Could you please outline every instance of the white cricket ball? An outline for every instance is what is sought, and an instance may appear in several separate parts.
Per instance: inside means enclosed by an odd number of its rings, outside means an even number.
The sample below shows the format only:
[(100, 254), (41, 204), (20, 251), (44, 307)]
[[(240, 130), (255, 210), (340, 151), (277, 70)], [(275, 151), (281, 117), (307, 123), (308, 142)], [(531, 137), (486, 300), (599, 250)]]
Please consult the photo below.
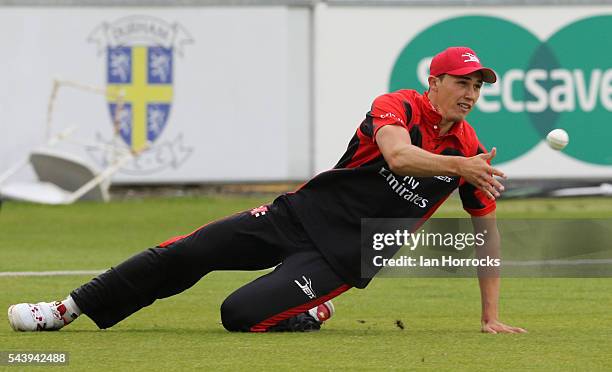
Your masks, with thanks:
[(555, 129), (548, 133), (546, 137), (547, 142), (550, 147), (555, 150), (561, 150), (566, 147), (569, 141), (569, 137), (567, 132), (562, 129)]

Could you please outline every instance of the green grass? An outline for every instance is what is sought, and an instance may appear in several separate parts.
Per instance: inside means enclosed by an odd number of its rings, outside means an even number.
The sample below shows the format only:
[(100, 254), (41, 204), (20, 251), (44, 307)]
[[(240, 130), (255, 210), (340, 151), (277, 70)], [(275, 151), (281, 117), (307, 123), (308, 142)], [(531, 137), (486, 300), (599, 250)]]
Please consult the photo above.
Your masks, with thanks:
[[(219, 323), (219, 305), (228, 294), (261, 273), (224, 272), (212, 274), (183, 294), (157, 302), (109, 330), (101, 331), (85, 316), (60, 332), (27, 334), (13, 332), (5, 320), (0, 320), (0, 351), (19, 350), (70, 351), (70, 370), (185, 370), (190, 369), (231, 370), (393, 370), (414, 369), (473, 370), (611, 370), (612, 366), (610, 331), (612, 327), (612, 279), (504, 279), (502, 286), (502, 320), (528, 329), (530, 333), (523, 335), (485, 335), (479, 333), (479, 293), (475, 279), (377, 279), (365, 290), (351, 290), (335, 300), (337, 315), (317, 334), (236, 334), (226, 332)], [(72, 206), (50, 207), (8, 202), (0, 214), (0, 271), (103, 269), (117, 263), (134, 253), (172, 236), (189, 232), (212, 219), (267, 202), (269, 198), (209, 198), (151, 199), (116, 202), (108, 204), (84, 203)], [(563, 218), (612, 217), (612, 199), (589, 198), (582, 199), (502, 201), (498, 207), (498, 217)], [(0, 277), (0, 310), (15, 302), (49, 300), (64, 297), (70, 290), (88, 280), (87, 276), (59, 277)], [(436, 216), (464, 216), (459, 203), (451, 199)], [(398, 319), (405, 324), (403, 331), (394, 324)]]

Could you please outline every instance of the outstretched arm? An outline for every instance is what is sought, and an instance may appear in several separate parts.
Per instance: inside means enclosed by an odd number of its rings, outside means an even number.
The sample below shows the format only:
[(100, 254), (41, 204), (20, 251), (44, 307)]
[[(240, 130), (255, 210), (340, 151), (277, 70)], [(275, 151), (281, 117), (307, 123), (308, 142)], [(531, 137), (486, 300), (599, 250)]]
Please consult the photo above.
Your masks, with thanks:
[(473, 185), (484, 192), (486, 196), (492, 199), (500, 196), (500, 192), (504, 189), (500, 182), (496, 180), (494, 176), (506, 177), (503, 172), (489, 165), (487, 161), (493, 158), (497, 152), (495, 148), (489, 153), (481, 154), (468, 158), (457, 156), (440, 155), (431, 153), (411, 144), (410, 136), (407, 130), (403, 127), (395, 125), (386, 125), (378, 130), (376, 134), (376, 142), (391, 170), (397, 175), (422, 177), (435, 176), (460, 176)]
[[(482, 307), (481, 326), (482, 333), (526, 333), (526, 329), (507, 325), (499, 321), (500, 271), (498, 267), (479, 267), (478, 273)], [(493, 259), (500, 258), (500, 236), (497, 227), (495, 211), (481, 217), (471, 217), (475, 234), (484, 234), (485, 238), (485, 245), (476, 248), (476, 254), (477, 258), (486, 258), (487, 256)]]

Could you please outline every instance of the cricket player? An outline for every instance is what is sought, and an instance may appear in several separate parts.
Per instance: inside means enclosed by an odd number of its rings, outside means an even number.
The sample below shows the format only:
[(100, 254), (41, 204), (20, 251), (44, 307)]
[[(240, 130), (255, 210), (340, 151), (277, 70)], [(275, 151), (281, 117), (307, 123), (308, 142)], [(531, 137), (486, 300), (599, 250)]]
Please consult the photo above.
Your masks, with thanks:
[[(499, 255), (499, 235), (495, 220), (496, 199), (505, 188), (495, 177), (504, 177), (503, 173), (489, 164), (497, 150), (487, 151), (480, 143), (474, 130), (465, 119), (477, 102), (483, 84), (497, 82), (495, 71), (483, 66), (474, 51), (466, 47), (451, 47), (436, 55), (431, 61), (428, 92), (421, 94), (413, 90), (402, 90), (377, 97), (351, 140), (344, 154), (334, 168), (316, 176), (296, 191), (276, 198), (272, 203), (210, 223), (189, 234), (173, 238), (130, 258), (74, 290), (63, 301), (15, 304), (8, 309), (8, 317), (12, 328), (18, 331), (57, 330), (69, 324), (81, 314), (86, 314), (102, 329), (110, 327), (158, 299), (176, 295), (191, 287), (205, 275), (216, 270), (257, 270), (275, 267), (273, 271), (236, 290), (221, 305), (222, 324), (227, 330), (253, 332), (318, 330), (322, 322), (334, 314), (331, 299), (354, 287), (365, 288), (371, 279), (361, 276), (360, 225), (362, 218), (413, 218), (427, 220), (457, 187), (464, 207), (471, 216), (476, 231), (488, 230), (489, 240), (485, 251), (476, 254)], [(479, 276), (482, 305), (481, 331), (489, 333), (522, 333), (526, 330), (501, 323), (498, 316), (499, 276)]]

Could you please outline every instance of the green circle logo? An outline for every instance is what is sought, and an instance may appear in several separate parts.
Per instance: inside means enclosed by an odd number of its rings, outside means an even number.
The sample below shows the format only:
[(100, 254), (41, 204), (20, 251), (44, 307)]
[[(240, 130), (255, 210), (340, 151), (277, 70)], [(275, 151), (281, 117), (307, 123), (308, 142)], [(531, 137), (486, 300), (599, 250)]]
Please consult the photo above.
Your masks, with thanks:
[(478, 104), (468, 118), (486, 147), (496, 146), (499, 151), (495, 163), (503, 163), (520, 157), (532, 149), (554, 128), (563, 128), (569, 132), (572, 141), (564, 151), (567, 155), (586, 162), (604, 165), (612, 165), (612, 146), (607, 144), (612, 137), (612, 38), (607, 37), (612, 26), (612, 16), (601, 16), (589, 18), (573, 23), (560, 30), (545, 43), (519, 25), (497, 17), (481, 16), (464, 16), (443, 21), (430, 27), (407, 43), (394, 64), (389, 83), (391, 91), (409, 88), (426, 91), (431, 57), (449, 46), (469, 46), (477, 52), (484, 65), (495, 70), (499, 78), (496, 84), (483, 86)]

